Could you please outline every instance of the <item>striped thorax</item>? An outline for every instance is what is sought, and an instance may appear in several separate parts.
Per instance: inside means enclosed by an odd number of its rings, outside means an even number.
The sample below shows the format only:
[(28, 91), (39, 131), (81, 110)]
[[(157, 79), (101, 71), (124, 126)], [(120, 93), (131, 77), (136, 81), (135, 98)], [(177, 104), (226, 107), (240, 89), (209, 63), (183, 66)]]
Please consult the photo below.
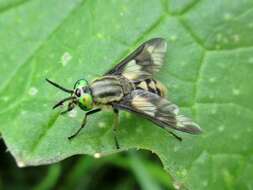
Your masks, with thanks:
[(96, 79), (91, 83), (90, 87), (93, 98), (95, 104), (108, 104), (112, 102), (116, 102), (121, 100), (125, 95), (129, 94), (132, 89), (134, 88), (133, 83), (132, 83), (125, 78), (121, 76), (106, 76)]

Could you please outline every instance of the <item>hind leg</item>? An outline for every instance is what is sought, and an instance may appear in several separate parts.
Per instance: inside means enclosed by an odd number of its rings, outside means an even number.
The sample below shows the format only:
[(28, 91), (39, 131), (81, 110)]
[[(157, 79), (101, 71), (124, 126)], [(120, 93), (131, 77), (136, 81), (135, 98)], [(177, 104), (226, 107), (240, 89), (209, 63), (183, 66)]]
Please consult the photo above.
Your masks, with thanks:
[(183, 139), (174, 133), (170, 131), (169, 132), (170, 134), (177, 139), (177, 140), (182, 141), (182, 140)]

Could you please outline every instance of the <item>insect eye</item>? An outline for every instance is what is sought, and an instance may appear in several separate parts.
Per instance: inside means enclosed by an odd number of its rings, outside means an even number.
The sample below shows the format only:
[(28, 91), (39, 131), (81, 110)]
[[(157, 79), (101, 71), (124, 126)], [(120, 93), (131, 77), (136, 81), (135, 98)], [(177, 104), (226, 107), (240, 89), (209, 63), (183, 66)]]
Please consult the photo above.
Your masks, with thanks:
[(82, 89), (84, 93), (88, 93), (89, 91), (90, 90), (86, 87), (83, 87)]
[(77, 89), (75, 93), (77, 97), (80, 97), (81, 95), (81, 90), (79, 89)]

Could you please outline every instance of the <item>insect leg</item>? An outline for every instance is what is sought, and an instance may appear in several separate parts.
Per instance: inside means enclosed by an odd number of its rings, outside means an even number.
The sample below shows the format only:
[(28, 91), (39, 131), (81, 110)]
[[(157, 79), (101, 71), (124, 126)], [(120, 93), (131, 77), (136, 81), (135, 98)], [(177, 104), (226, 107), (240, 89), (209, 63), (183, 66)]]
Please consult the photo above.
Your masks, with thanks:
[(183, 139), (174, 133), (170, 131), (169, 132), (170, 134), (177, 139), (177, 140), (182, 141), (182, 140)]
[(98, 112), (102, 110), (99, 108), (97, 109), (96, 109), (86, 112), (80, 128), (72, 135), (69, 137), (67, 138), (70, 140), (77, 136), (84, 126), (85, 126), (88, 115), (90, 115)]
[(68, 112), (69, 112), (75, 108), (75, 104), (71, 102), (71, 103), (68, 104), (68, 106), (67, 110), (61, 112), (61, 115), (63, 115), (67, 113)]
[(120, 148), (117, 137), (117, 130), (119, 126), (119, 110), (114, 108), (113, 110), (115, 115), (113, 130), (114, 134), (115, 145), (117, 149), (121, 149)]

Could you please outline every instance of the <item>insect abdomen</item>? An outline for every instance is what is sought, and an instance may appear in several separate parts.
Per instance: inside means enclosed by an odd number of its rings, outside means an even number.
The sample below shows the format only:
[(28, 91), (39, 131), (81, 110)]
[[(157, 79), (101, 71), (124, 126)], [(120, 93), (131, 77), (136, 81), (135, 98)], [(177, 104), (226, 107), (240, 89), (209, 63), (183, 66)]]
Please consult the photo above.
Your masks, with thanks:
[(162, 97), (164, 97), (166, 93), (166, 89), (164, 85), (158, 81), (157, 81), (153, 79), (146, 79), (146, 80), (135, 82), (135, 87), (136, 89), (140, 89), (148, 91), (156, 94)]
[(92, 82), (91, 87), (92, 95), (95, 102), (99, 104), (107, 104), (111, 102), (118, 101), (120, 101), (124, 95), (122, 87), (120, 81), (115, 77), (111, 77), (108, 76), (100, 78)]

